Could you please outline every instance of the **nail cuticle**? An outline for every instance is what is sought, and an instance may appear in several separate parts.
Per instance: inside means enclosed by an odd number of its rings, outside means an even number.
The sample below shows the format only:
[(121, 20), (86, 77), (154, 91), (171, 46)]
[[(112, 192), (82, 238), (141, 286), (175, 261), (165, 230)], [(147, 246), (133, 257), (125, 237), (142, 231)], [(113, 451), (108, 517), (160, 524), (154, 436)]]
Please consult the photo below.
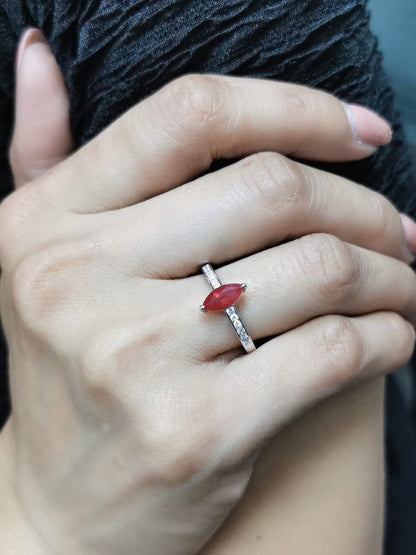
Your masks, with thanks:
[[(357, 144), (362, 145), (363, 145), (363, 143), (358, 133), (358, 132), (354, 115), (351, 109), (349, 104), (345, 102), (342, 102), (342, 105), (346, 113), (347, 118), (350, 125), (350, 126), (354, 140)], [(368, 145), (366, 146), (370, 146), (372, 145)]]
[(392, 130), (388, 122), (383, 118), (370, 109), (357, 104), (350, 104), (342, 102), (343, 107), (346, 114), (354, 141), (358, 145), (374, 151), (379, 147), (387, 145), (392, 140)]

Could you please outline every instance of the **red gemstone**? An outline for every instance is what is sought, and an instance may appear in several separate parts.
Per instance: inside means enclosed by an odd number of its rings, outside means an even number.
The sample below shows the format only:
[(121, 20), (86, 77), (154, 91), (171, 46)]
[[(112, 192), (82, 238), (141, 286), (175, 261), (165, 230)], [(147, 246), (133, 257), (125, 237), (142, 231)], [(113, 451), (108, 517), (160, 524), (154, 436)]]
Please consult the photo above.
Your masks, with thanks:
[(215, 311), (224, 310), (228, 308), (234, 304), (243, 292), (243, 288), (241, 284), (227, 284), (219, 287), (213, 290), (204, 301), (203, 306), (206, 311)]

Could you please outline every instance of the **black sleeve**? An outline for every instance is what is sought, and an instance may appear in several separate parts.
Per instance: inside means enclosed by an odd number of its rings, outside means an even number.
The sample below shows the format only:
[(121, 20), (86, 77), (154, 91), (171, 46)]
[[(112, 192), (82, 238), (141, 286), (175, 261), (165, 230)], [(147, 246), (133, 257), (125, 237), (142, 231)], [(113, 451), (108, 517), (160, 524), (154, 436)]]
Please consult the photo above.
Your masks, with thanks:
[[(4, 8), (0, 7), (0, 55), (0, 199), (10, 192), (12, 185), (7, 156), (13, 117), (13, 97), (14, 89), (13, 72), (15, 39)], [(7, 359), (5, 342), (0, 331), (0, 429), (10, 410), (6, 362)]]
[(16, 41), (16, 37), (13, 32), (4, 7), (0, 7), (0, 108), (0, 198), (4, 197), (11, 189), (11, 178), (7, 158), (8, 149), (12, 125), (13, 116), (14, 77), (13, 79), (14, 65), (14, 52)]

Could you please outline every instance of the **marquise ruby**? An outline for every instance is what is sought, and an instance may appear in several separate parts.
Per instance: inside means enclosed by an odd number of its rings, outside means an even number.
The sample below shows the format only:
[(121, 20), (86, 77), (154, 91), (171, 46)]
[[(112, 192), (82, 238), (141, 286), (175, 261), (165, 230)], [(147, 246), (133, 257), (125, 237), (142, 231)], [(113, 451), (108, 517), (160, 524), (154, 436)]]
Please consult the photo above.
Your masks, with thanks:
[(244, 289), (241, 284), (227, 284), (219, 287), (213, 290), (208, 296), (205, 300), (202, 306), (204, 310), (209, 311), (215, 311), (224, 310), (232, 306), (238, 299), (242, 293)]

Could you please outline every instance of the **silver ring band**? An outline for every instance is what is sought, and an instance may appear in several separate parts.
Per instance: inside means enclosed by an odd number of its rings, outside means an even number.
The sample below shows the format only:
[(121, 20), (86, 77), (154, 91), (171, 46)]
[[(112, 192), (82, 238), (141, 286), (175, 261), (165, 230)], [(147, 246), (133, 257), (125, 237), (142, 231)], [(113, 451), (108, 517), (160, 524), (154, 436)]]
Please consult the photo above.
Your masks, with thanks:
[[(227, 308), (223, 309), (229, 319), (246, 353), (252, 353), (256, 348), (253, 341), (247, 331), (234, 305), (232, 305)], [(213, 290), (220, 288), (222, 285), (214, 270), (210, 264), (206, 264), (202, 267), (202, 271)], [(245, 284), (241, 285), (243, 291), (245, 291)], [(202, 305), (200, 309), (204, 310), (204, 305)]]

